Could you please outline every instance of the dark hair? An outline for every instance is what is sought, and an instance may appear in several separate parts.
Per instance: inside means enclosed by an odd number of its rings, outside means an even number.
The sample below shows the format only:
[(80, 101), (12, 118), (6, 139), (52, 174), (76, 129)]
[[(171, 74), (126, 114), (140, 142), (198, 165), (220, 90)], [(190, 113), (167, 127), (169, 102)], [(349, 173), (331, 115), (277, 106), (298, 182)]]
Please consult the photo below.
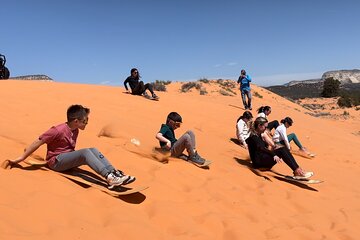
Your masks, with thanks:
[(249, 111), (245, 111), (242, 116), (240, 116), (237, 120), (238, 123), (240, 120), (241, 119), (249, 119), (253, 118), (253, 116), (251, 112)]
[(246, 74), (246, 72), (243, 68), (241, 71), (241, 74)]
[(83, 119), (90, 113), (90, 109), (82, 106), (83, 105), (71, 105), (67, 110), (67, 121), (70, 122), (76, 119), (82, 120)]
[(257, 117), (254, 122), (253, 129), (256, 130), (260, 124), (261, 125), (262, 125), (268, 122), (269, 121), (265, 118), (261, 117)]
[(182, 122), (182, 117), (176, 112), (172, 112), (168, 114), (166, 122), (167, 123), (171, 120), (175, 122)]
[(132, 77), (133, 72), (137, 71), (137, 74), (135, 78), (137, 80), (141, 79), (140, 78), (140, 74), (137, 68), (132, 68), (130, 72)]
[(283, 119), (282, 118), (281, 123), (286, 124), (284, 123), (288, 123), (290, 127), (291, 125), (292, 127), (293, 121), (290, 117), (289, 117), (287, 117)]
[(271, 107), (269, 106), (262, 106), (257, 110), (259, 114), (260, 113), (265, 113), (265, 111), (267, 111), (271, 110)]

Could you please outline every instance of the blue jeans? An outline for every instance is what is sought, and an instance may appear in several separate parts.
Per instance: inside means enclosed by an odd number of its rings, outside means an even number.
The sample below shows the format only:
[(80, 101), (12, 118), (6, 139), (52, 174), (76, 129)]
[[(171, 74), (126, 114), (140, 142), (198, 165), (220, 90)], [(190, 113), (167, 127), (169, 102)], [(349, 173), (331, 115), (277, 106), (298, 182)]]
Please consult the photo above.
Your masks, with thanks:
[[(241, 93), (243, 104), (245, 109), (251, 108), (251, 98), (252, 100), (251, 90), (247, 90), (243, 89), (242, 91), (241, 89)], [(246, 101), (246, 97), (248, 98), (248, 102)]]

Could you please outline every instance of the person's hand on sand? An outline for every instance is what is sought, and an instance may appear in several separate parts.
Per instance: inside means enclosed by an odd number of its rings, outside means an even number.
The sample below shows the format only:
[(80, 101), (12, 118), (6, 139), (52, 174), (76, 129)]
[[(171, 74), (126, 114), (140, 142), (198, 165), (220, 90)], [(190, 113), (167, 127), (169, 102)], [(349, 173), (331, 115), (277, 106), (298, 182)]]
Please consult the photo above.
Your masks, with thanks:
[(7, 159), (1, 163), (1, 168), (6, 169), (10, 169), (15, 166), (19, 164), (16, 162), (17, 161)]
[(281, 158), (275, 155), (274, 157), (274, 161), (276, 161), (278, 163), (282, 163), (283, 161)]

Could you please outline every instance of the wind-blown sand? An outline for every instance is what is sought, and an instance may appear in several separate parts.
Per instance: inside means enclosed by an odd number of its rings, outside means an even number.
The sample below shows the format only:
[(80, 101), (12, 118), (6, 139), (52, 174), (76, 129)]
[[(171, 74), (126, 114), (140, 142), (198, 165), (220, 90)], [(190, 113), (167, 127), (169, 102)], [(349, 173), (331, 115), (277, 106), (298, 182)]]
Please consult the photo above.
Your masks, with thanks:
[[(263, 105), (271, 105), (273, 110), (268, 119), (281, 119), (286, 116), (291, 116), (295, 124), (287, 131), (296, 133), (304, 145), (317, 154), (313, 160), (295, 156), (302, 167), (315, 172), (314, 179), (325, 180), (320, 184), (307, 186), (282, 181), (274, 172), (262, 172), (260, 176), (251, 171), (247, 151), (231, 142), (230, 138), (235, 137), (235, 121), (243, 112), (240, 96), (230, 97), (211, 92), (212, 86), (204, 84), (209, 94), (201, 97), (198, 92), (179, 93), (180, 83), (172, 83), (168, 88), (168, 92), (157, 92), (161, 98), (159, 102), (125, 94), (123, 88), (91, 85), (47, 82), (0, 81), (0, 98), (2, 109), (0, 113), (0, 160), (13, 159), (20, 155), (23, 149), (50, 127), (66, 121), (66, 108), (72, 104), (83, 104), (91, 109), (90, 119), (86, 130), (80, 132), (76, 148), (97, 147), (116, 166), (128, 173), (137, 177), (137, 181), (131, 185), (149, 185), (148, 189), (140, 193), (118, 198), (112, 197), (93, 188), (85, 188), (52, 172), (28, 168), (26, 164), (20, 163), (25, 168), (0, 169), (0, 239), (179, 239), (346, 239), (358, 239), (360, 232), (359, 175), (360, 111), (348, 110), (350, 118), (337, 120), (310, 116), (307, 109), (254, 85), (253, 90), (259, 93), (263, 98), (253, 96), (254, 110)], [(152, 148), (159, 146), (155, 136), (169, 111), (177, 111), (183, 116), (183, 124), (176, 132), (177, 138), (188, 129), (195, 131), (199, 153), (205, 158), (214, 161), (209, 170), (200, 169), (184, 161), (171, 158), (167, 164), (160, 163), (152, 157)], [(291, 174), (291, 170), (284, 164), (273, 167), (275, 171), (282, 174)], [(35, 153), (44, 157), (46, 150), (44, 146)], [(133, 137), (142, 143), (137, 147), (130, 142)]]

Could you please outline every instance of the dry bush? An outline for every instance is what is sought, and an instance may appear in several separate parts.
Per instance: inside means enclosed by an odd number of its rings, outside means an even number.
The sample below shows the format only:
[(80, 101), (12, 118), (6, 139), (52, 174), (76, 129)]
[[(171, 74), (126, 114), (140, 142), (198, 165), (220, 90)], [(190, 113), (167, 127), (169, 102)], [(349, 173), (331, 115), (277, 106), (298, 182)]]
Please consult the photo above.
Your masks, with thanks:
[(154, 82), (150, 84), (152, 84), (155, 91), (166, 91), (166, 85), (170, 84), (172, 82), (170, 81), (157, 80)]
[(181, 92), (188, 92), (190, 89), (195, 88), (198, 90), (202, 89), (201, 88), (201, 84), (194, 82), (188, 82), (184, 84), (181, 87)]

